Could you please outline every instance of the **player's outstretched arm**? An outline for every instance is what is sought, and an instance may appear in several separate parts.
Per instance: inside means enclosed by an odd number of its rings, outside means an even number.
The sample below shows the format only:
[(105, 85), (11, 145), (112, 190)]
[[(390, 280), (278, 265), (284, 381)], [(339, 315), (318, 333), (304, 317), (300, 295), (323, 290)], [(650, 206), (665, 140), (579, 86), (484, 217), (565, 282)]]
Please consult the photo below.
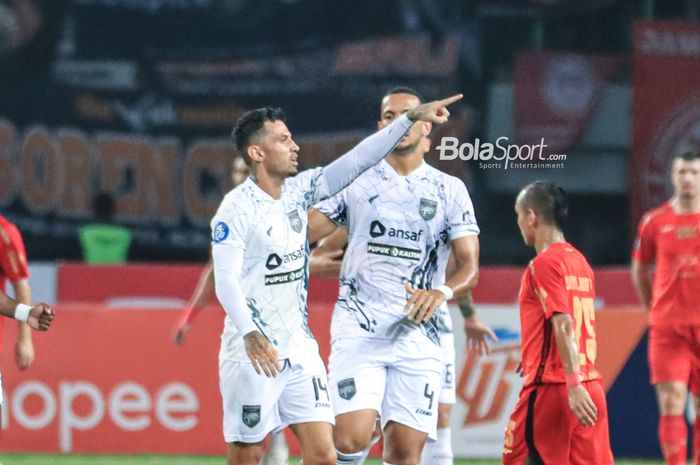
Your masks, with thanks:
[(574, 322), (570, 314), (557, 313), (551, 318), (557, 347), (562, 361), (568, 388), (568, 397), (569, 405), (572, 411), (583, 426), (590, 426), (594, 425), (597, 419), (597, 407), (586, 390), (582, 387), (579, 377), (579, 354), (578, 345), (575, 338), (575, 333)]
[(0, 292), (0, 314), (10, 318), (13, 318), (26, 323), (33, 329), (39, 331), (44, 331), (48, 330), (54, 318), (54, 313), (48, 304), (42, 303), (37, 304), (33, 307), (19, 303), (7, 296), (4, 292)]
[(313, 212), (324, 217), (333, 227), (334, 231), (319, 241), (317, 247), (313, 249), (310, 259), (310, 273), (316, 276), (324, 278), (335, 278), (339, 277), (341, 272), (343, 251), (348, 241), (347, 229), (343, 227), (339, 227), (322, 214), (316, 210), (312, 210), (310, 216), (310, 225)]
[[(398, 118), (393, 123), (363, 140), (356, 146), (348, 152), (331, 163), (322, 170), (328, 190), (328, 196), (334, 195), (340, 191), (366, 170), (379, 162), (390, 153), (411, 128), (415, 122), (421, 121), (436, 124), (442, 124), (448, 121), (449, 113), (446, 107), (462, 98), (462, 94), (458, 94), (448, 98), (420, 105)], [(319, 201), (323, 199), (315, 199)]]
[(210, 259), (201, 274), (194, 292), (187, 307), (183, 309), (177, 324), (174, 339), (175, 344), (179, 346), (184, 345), (193, 321), (198, 315), (214, 294), (215, 288), (213, 265)]

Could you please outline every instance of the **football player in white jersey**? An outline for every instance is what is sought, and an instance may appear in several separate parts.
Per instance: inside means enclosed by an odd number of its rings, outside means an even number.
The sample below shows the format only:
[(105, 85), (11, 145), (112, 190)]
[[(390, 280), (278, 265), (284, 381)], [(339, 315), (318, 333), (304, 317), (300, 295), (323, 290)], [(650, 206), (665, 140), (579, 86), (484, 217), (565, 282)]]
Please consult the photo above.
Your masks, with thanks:
[[(335, 442), (339, 464), (355, 464), (363, 461), (374, 434), (374, 424), (379, 413), (385, 438), (384, 462), (395, 465), (418, 464), (425, 439), (436, 436), (437, 407), (442, 381), (448, 373), (443, 373), (441, 338), (447, 336), (446, 348), (454, 355), (449, 318), (444, 304), (453, 294), (464, 295), (476, 284), (478, 272), (479, 231), (469, 195), (462, 182), (427, 165), (423, 159), (427, 150), (425, 140), (431, 129), (430, 124), (418, 123), (412, 128), (386, 159), (367, 171), (339, 194), (317, 205), (310, 215), (311, 242), (334, 232), (339, 225), (348, 227), (349, 241), (342, 268), (340, 294), (333, 314), (330, 368), (331, 393), (336, 413)], [(398, 88), (386, 94), (382, 102), (380, 129), (422, 103), (420, 95), (412, 89)], [(483, 345), (492, 331), (473, 318), (469, 323), (469, 334)], [(450, 250), (454, 252), (458, 268), (445, 284), (445, 270)], [(320, 252), (337, 256), (335, 244)], [(450, 439), (443, 434), (443, 443), (451, 450)], [(320, 265), (331, 271), (333, 264), (326, 261)]]
[(391, 151), (417, 120), (440, 124), (447, 121), (449, 113), (445, 107), (462, 97), (457, 95), (447, 99), (426, 104), (412, 110), (388, 127), (367, 138), (346, 154), (326, 167), (313, 169), (297, 174), (299, 148), (293, 140), (280, 109), (264, 108), (248, 112), (239, 118), (233, 131), (236, 148), (249, 164), (251, 175), (243, 184), (226, 195), (211, 223), (213, 240), (212, 250), (216, 294), (227, 314), (221, 343), (219, 372), (224, 414), (224, 436), (228, 445), (228, 465), (257, 465), (262, 451), (262, 441), (268, 433), (290, 426), (300, 441), (304, 463), (308, 465), (331, 465), (336, 459), (332, 439), (333, 413), (328, 392), (325, 369), (318, 353), (318, 345), (308, 329), (306, 294), (308, 267), (307, 211), (316, 203), (338, 192), (364, 171), (378, 162)]

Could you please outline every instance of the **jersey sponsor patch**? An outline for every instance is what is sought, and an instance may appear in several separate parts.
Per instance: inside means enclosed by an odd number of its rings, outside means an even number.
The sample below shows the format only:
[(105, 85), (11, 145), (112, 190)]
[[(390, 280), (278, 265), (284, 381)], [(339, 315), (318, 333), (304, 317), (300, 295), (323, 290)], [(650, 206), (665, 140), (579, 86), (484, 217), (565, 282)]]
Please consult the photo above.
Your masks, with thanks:
[(223, 241), (228, 237), (229, 233), (229, 229), (226, 223), (222, 222), (218, 222), (214, 228), (212, 238), (215, 243), (219, 243)]
[(260, 422), (261, 418), (261, 405), (242, 405), (242, 414), (241, 418), (243, 423), (250, 428), (252, 428)]
[(303, 277), (304, 273), (304, 268), (299, 269), (287, 272), (270, 275), (265, 275), (265, 286), (272, 285), (284, 284), (299, 280)]
[(373, 243), (369, 242), (368, 245), (367, 252), (371, 254), (400, 258), (417, 261), (421, 259), (421, 250), (406, 248), (383, 244)]

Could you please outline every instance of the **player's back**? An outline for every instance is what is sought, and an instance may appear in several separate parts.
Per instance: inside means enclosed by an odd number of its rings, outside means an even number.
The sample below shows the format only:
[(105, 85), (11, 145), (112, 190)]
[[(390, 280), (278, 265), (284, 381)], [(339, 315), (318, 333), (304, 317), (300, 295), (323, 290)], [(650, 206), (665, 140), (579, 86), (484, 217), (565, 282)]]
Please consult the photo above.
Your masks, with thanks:
[(567, 242), (559, 242), (551, 245), (531, 261), (523, 276), (519, 295), (522, 333), (522, 356), (524, 384), (561, 383), (565, 382), (563, 368), (554, 337), (551, 319), (557, 313), (570, 314), (573, 320), (579, 349), (580, 372), (583, 380), (599, 379), (600, 375), (594, 367), (597, 354), (595, 311), (594, 305), (595, 293), (594, 273), (586, 259), (577, 249)]

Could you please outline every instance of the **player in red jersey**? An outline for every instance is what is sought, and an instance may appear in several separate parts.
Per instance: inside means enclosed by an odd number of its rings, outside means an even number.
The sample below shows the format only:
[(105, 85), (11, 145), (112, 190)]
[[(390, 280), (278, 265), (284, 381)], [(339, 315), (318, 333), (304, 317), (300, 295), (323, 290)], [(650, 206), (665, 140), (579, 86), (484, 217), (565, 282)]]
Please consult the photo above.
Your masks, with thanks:
[(536, 182), (525, 187), (518, 195), (515, 206), (518, 225), (525, 243), (536, 248), (537, 255), (530, 263), (522, 278), (519, 299), (521, 322), (522, 366), (524, 385), (506, 431), (502, 460), (503, 465), (545, 464), (568, 465), (603, 465), (614, 464), (609, 441), (607, 409), (601, 376), (595, 367), (596, 349), (594, 297), (594, 274), (584, 256), (564, 239), (562, 227), (567, 215), (566, 200), (561, 189), (551, 183)]
[[(692, 372), (700, 369), (700, 152), (688, 152), (674, 158), (672, 164), (673, 197), (661, 206), (646, 213), (640, 223), (632, 260), (632, 278), (641, 301), (649, 311), (649, 339), (648, 352), (652, 384), (655, 386), (660, 413), (658, 431), (660, 444), (666, 463), (670, 465), (686, 463), (688, 433), (684, 415), (688, 390)], [(700, 407), (700, 386), (696, 383), (690, 383), (697, 412)], [(694, 444), (696, 451), (700, 448), (700, 420), (696, 419)], [(693, 463), (700, 464), (700, 457), (697, 452)], [(655, 264), (653, 280), (651, 271)]]

